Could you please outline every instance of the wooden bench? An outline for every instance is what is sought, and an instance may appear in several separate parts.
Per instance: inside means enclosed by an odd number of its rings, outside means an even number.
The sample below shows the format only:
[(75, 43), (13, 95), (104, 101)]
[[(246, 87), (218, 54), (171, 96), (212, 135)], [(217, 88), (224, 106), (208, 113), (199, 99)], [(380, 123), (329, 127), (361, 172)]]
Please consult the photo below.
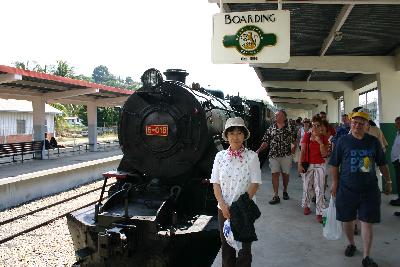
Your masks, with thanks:
[(43, 159), (43, 155), (42, 153), (44, 142), (45, 141), (33, 141), (29, 142), (24, 142), (12, 143), (0, 144), (0, 157), (12, 157), (14, 163), (16, 161), (14, 156), (21, 156), (22, 162), (24, 161), (24, 155), (31, 154), (33, 154), (33, 158), (35, 158), (35, 153), (40, 153), (40, 158)]

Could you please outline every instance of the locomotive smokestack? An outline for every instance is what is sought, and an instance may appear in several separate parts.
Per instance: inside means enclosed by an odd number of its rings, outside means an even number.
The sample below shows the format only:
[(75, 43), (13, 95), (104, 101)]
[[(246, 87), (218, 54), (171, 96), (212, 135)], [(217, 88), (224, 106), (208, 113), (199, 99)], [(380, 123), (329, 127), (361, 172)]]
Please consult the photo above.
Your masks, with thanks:
[(186, 75), (187, 76), (190, 74), (185, 71), (187, 70), (177, 69), (168, 69), (162, 73), (166, 76), (167, 80), (179, 81), (180, 82), (185, 83), (186, 79)]

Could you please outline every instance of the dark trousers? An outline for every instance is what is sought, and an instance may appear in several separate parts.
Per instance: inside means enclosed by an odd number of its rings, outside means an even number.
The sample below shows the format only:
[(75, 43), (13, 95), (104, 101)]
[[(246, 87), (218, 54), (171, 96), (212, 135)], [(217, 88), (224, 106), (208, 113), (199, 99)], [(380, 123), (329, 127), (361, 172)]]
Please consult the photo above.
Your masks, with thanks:
[(251, 246), (251, 242), (247, 243), (242, 243), (242, 248), (239, 252), (236, 258), (236, 250), (227, 243), (223, 234), (223, 227), (225, 220), (223, 216), (222, 211), (218, 208), (218, 216), (220, 236), (221, 240), (222, 256), (222, 267), (250, 267), (252, 261)]
[(400, 199), (400, 161), (398, 160), (395, 161), (391, 163), (393, 164), (395, 170), (395, 174), (397, 181), (396, 179), (397, 187), (397, 192)]

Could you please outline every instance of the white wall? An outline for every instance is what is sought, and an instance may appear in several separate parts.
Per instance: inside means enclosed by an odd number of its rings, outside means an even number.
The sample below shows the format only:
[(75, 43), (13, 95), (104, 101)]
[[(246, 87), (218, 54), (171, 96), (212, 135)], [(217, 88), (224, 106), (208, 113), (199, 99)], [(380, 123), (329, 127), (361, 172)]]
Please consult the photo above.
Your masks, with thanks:
[[(25, 134), (33, 134), (33, 117), (32, 113), (22, 112), (0, 112), (0, 136), (17, 135), (17, 120), (25, 120)], [(45, 118), (47, 122), (47, 132), (54, 133), (54, 114), (45, 114)]]

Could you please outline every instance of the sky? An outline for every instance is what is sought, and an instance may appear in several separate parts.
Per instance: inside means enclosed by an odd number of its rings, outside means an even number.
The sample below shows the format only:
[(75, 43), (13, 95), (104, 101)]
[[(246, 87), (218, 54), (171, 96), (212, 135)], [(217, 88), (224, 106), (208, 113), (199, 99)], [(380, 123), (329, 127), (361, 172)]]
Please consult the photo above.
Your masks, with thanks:
[(0, 9), (0, 21), (3, 26), (0, 42), (0, 64), (12, 66), (15, 61), (35, 61), (41, 65), (56, 64), (56, 60), (63, 60), (75, 67), (75, 73), (90, 76), (97, 65), (106, 65), (110, 72), (121, 77), (131, 76), (135, 81), (139, 81), (142, 74), (147, 68), (156, 68), (163, 72), (169, 68), (180, 68), (188, 71), (187, 84), (197, 82), (205, 88), (220, 89), (226, 94), (239, 94), (248, 98), (268, 101), (269, 99), (254, 70), (246, 64), (212, 64), (211, 59), (212, 15), (219, 12), (219, 7), (204, 0), (115, 0), (111, 1), (97, 0), (71, 0), (67, 1), (53, 0), (21, 0), (19, 1), (3, 1)]

